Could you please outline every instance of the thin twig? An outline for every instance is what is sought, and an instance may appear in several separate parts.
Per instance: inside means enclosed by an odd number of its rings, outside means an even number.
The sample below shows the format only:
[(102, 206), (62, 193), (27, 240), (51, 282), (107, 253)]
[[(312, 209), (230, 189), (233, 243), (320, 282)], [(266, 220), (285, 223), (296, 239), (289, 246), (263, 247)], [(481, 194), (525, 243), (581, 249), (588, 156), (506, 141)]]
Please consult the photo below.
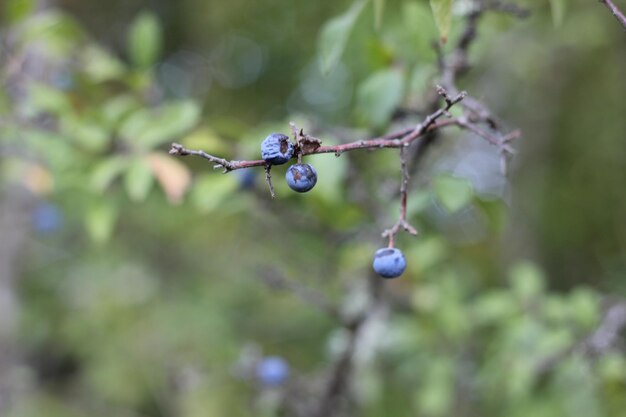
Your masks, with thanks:
[(624, 28), (625, 31), (626, 29), (626, 16), (621, 11), (613, 2), (612, 0), (599, 0), (601, 4), (602, 2), (607, 7), (621, 24)]
[(275, 198), (275, 191), (272, 183), (271, 176), (271, 164), (265, 164), (265, 178), (268, 185), (271, 197), (271, 198)]
[(406, 221), (407, 209), (407, 192), (409, 177), (405, 152), (406, 147), (400, 148), (400, 157), (402, 176), (400, 189), (401, 199), (400, 216), (398, 220), (391, 228), (386, 230), (382, 233), (382, 237), (389, 237), (389, 247), (394, 248), (394, 239), (398, 232), (402, 229), (413, 235), (417, 235), (417, 230)]

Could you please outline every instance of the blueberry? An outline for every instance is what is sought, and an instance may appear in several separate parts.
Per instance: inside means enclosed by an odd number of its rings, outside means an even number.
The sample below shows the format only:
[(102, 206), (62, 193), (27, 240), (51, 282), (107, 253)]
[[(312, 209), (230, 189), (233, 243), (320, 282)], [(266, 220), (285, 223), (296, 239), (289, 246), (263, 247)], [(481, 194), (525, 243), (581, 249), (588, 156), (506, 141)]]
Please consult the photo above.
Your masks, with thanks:
[(378, 274), (384, 278), (395, 278), (401, 275), (406, 268), (406, 261), (402, 251), (396, 248), (381, 248), (376, 251), (373, 262), (373, 268)]
[(55, 232), (62, 227), (63, 217), (61, 212), (55, 205), (48, 203), (40, 203), (34, 210), (32, 216), (33, 226), (36, 231), (41, 234), (50, 234)]
[(294, 164), (289, 167), (286, 173), (286, 179), (290, 188), (298, 192), (306, 192), (312, 189), (315, 185), (317, 181), (317, 174), (314, 168), (309, 164)]
[(286, 163), (292, 158), (294, 150), (293, 144), (289, 140), (289, 138), (285, 135), (277, 133), (272, 133), (261, 143), (261, 155), (263, 160), (273, 165), (280, 165)]
[(275, 386), (282, 384), (289, 376), (289, 365), (283, 358), (276, 356), (264, 357), (257, 365), (256, 370), (257, 377), (264, 385)]

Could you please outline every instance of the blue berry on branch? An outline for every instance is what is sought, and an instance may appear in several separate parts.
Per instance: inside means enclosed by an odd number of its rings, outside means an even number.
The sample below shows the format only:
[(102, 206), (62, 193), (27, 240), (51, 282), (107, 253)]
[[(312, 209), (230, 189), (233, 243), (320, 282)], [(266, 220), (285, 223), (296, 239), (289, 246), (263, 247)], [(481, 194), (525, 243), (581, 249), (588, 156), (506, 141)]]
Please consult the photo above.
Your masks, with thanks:
[(287, 136), (279, 133), (272, 133), (261, 143), (261, 156), (264, 161), (272, 165), (280, 165), (286, 163), (293, 157), (294, 147)]
[(286, 180), (289, 187), (295, 191), (303, 193), (312, 189), (315, 185), (317, 181), (317, 174), (314, 168), (309, 164), (298, 163), (290, 166), (286, 173)]
[(384, 278), (395, 278), (400, 276), (406, 268), (406, 261), (402, 251), (396, 248), (382, 248), (377, 250), (374, 256), (373, 265), (374, 271)]

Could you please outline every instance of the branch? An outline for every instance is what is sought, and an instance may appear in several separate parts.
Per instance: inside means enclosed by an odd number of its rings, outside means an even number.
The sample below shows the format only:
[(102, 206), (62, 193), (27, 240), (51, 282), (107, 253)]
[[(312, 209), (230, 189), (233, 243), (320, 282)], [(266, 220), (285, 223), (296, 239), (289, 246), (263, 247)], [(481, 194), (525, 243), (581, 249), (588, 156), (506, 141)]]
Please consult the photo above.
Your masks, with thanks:
[(621, 24), (624, 28), (625, 31), (626, 29), (626, 17), (621, 11), (613, 2), (612, 0), (599, 0), (601, 4), (602, 2), (607, 7)]
[(581, 340), (557, 353), (540, 361), (536, 367), (536, 372), (541, 375), (547, 373), (556, 367), (563, 359), (572, 354), (578, 352), (582, 354), (593, 358), (604, 355), (614, 349), (618, 342), (620, 337), (620, 333), (626, 326), (626, 301), (618, 301), (606, 308), (605, 312), (597, 328)]
[(335, 319), (341, 320), (341, 316), (338, 308), (322, 293), (299, 282), (287, 278), (275, 271), (264, 270), (258, 275), (268, 286), (274, 289), (288, 291), (292, 293), (301, 300), (323, 312)]
[[(340, 145), (330, 146), (320, 146), (320, 141), (302, 133), (298, 132), (298, 146), (300, 150), (294, 157), (301, 155), (309, 155), (327, 153), (333, 153), (338, 157), (344, 152), (361, 149), (400, 148), (406, 146), (431, 130), (450, 125), (455, 123), (434, 123), (444, 115), (449, 115), (448, 111), (456, 104), (463, 100), (468, 95), (464, 92), (456, 93), (452, 98), (443, 87), (437, 86), (437, 92), (445, 99), (446, 105), (426, 117), (424, 121), (414, 128), (404, 129), (397, 132), (373, 139), (356, 141)], [(266, 161), (260, 160), (238, 161), (234, 160), (230, 161), (223, 158), (211, 155), (201, 150), (191, 150), (178, 143), (172, 143), (169, 155), (184, 156), (192, 155), (201, 157), (215, 164), (215, 168), (223, 168), (224, 173), (239, 169), (261, 166), (266, 166)], [(305, 142), (310, 146), (300, 145)]]

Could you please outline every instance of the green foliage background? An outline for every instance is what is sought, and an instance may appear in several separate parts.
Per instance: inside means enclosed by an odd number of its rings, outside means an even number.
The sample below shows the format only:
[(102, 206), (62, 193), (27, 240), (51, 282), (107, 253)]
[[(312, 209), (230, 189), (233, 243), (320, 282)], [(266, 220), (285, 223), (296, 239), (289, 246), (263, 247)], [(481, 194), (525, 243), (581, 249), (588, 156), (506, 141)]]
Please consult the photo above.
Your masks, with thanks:
[[(287, 358), (293, 373), (312, 380), (328, 366), (345, 336), (337, 323), (289, 292), (269, 289), (263, 278), (277, 274), (318, 289), (345, 309), (358, 308), (359, 285), (371, 272), (371, 255), (385, 242), (378, 236), (397, 218), (399, 170), (395, 150), (310, 157), (321, 177), (314, 191), (297, 196), (276, 180), (278, 199), (270, 200), (259, 168), (253, 187), (242, 187), (242, 172), (219, 175), (204, 160), (171, 158), (165, 154), (172, 140), (232, 159), (257, 159), (261, 140), (271, 131), (287, 132), (290, 119), (317, 134), (327, 144), (367, 137), (399, 127), (389, 120), (398, 105), (419, 109), (436, 73), (432, 41), (439, 37), (429, 2), (416, 0), (364, 2), (215, 1), (62, 1), (36, 12), (35, 0), (3, 1), (1, 19), (0, 162), (2, 211), (19, 195), (26, 201), (28, 222), (17, 224), (26, 240), (11, 261), (19, 266), (12, 289), (17, 296), (17, 329), (3, 337), (15, 361), (1, 377), (17, 388), (7, 416), (217, 416), (274, 415), (273, 405), (252, 375), (239, 371), (254, 350)], [(625, 136), (626, 46), (623, 30), (598, 2), (565, 2), (524, 2), (533, 15), (524, 21), (501, 15), (486, 16), (470, 56), (475, 66), (461, 86), (490, 105), (510, 127), (524, 130), (508, 181), (503, 180), (486, 155), (495, 151), (456, 131), (447, 131), (412, 180), (408, 213), (421, 235), (399, 239), (410, 265), (402, 278), (384, 284), (410, 308), (387, 312), (360, 351), (354, 388), (360, 416), (626, 416), (626, 358), (618, 347), (595, 359), (575, 347), (599, 325), (606, 297), (623, 297), (626, 268)], [(62, 214), (62, 226), (52, 233), (38, 231), (30, 216), (43, 203), (53, 204)], [(463, 24), (459, 14), (468, 3), (456, 0), (453, 7), (449, 49)], [(18, 72), (10, 70), (14, 57), (26, 57)], [(3, 226), (2, 247), (10, 247), (8, 226)]]

